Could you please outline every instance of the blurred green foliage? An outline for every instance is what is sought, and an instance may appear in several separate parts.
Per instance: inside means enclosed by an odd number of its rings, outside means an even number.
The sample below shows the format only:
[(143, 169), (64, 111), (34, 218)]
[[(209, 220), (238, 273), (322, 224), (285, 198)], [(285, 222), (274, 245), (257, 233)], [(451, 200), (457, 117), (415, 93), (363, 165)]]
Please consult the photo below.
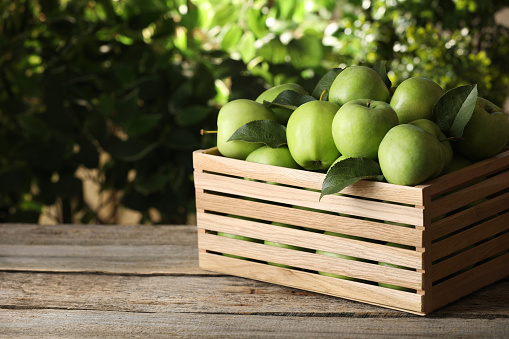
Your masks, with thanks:
[[(121, 197), (117, 205), (141, 212), (141, 222), (184, 223), (187, 213), (194, 213), (194, 190), (192, 178), (192, 150), (215, 145), (213, 135), (200, 136), (200, 128), (214, 129), (218, 109), (226, 102), (238, 98), (256, 98), (265, 88), (287, 82), (299, 83), (311, 91), (320, 77), (330, 68), (388, 60), (389, 75), (394, 85), (411, 76), (424, 76), (436, 81), (446, 89), (477, 82), (481, 95), (502, 106), (507, 94), (509, 75), (505, 70), (509, 51), (509, 29), (495, 23), (493, 14), (504, 6), (505, 1), (448, 0), (423, 2), (415, 0), (398, 1), (268, 0), (13, 0), (0, 3), (0, 222), (37, 222), (45, 206), (57, 205), (60, 211), (55, 222), (107, 223), (84, 199), (82, 180), (76, 174), (79, 168), (98, 169), (96, 182), (103, 191), (119, 192)], [(159, 217), (155, 220), (149, 209), (157, 210)]]

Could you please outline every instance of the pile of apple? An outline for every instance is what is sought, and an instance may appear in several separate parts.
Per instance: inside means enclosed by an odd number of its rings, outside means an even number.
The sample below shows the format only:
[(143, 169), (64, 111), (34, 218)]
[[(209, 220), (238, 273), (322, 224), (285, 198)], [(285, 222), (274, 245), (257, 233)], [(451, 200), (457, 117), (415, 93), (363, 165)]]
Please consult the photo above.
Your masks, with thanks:
[[(238, 99), (224, 105), (218, 114), (217, 147), (222, 156), (271, 165), (325, 172), (347, 159), (360, 159), (376, 163), (387, 182), (402, 185), (415, 185), (499, 153), (509, 141), (509, 119), (502, 109), (489, 101), (477, 96), (477, 87), (446, 92), (434, 81), (421, 77), (408, 78), (395, 87), (376, 69), (363, 66), (351, 66), (335, 72), (319, 98), (309, 95), (305, 89), (296, 84), (284, 84), (265, 90), (256, 100)], [(341, 172), (355, 172), (349, 175), (356, 176), (355, 162), (351, 161), (347, 167), (343, 166)], [(265, 141), (274, 139), (278, 131), (284, 135), (285, 139), (275, 145)], [(244, 127), (243, 137), (232, 137)], [(376, 176), (368, 173), (363, 177)], [(259, 120), (265, 124), (255, 124)]]

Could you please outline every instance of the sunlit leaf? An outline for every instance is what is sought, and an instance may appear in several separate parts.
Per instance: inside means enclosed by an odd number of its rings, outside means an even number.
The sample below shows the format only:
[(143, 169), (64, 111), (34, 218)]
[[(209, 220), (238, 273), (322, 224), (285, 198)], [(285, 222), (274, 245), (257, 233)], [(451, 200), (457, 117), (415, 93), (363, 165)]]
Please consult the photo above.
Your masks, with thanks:
[(286, 127), (272, 120), (256, 120), (245, 124), (238, 129), (227, 141), (238, 140), (254, 143), (263, 143), (270, 147), (275, 148), (286, 144)]
[(374, 179), (379, 181), (383, 181), (383, 175), (379, 165), (376, 161), (365, 158), (348, 158), (338, 162), (330, 168), (322, 184), (322, 190), (320, 199), (326, 195), (338, 193), (350, 185), (362, 179)]
[(336, 78), (339, 73), (344, 69), (341, 68), (333, 68), (328, 71), (318, 82), (312, 93), (312, 96), (316, 99), (320, 99), (320, 96), (321, 98), (323, 92), (326, 91), (323, 96), (321, 100), (327, 100), (328, 96), (328, 92), (333, 82)]
[(450, 90), (443, 95), (434, 106), (433, 111), (433, 116), (434, 120), (444, 133), (445, 135), (453, 137), (462, 137), (464, 129), (471, 117), (478, 98), (477, 85), (469, 85), (465, 86), (461, 86)]

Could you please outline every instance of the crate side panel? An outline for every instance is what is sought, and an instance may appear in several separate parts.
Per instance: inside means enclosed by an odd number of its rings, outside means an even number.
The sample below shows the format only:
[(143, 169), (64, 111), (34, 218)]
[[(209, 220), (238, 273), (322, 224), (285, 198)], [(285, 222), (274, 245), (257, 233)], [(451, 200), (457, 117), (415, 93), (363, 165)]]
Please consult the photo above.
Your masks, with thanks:
[(504, 194), (472, 206), (431, 224), (431, 234), (432, 240), (435, 240), (457, 231), (474, 223), (479, 222), (489, 217), (508, 209), (509, 193)]
[(295, 229), (229, 217), (204, 213), (200, 213), (197, 215), (199, 227), (209, 230), (223, 232), (258, 239), (271, 241), (304, 248), (329, 252), (376, 261), (380, 261), (417, 269), (422, 269), (422, 259), (423, 253), (421, 252), (357, 240), (322, 234), (303, 230)]
[[(318, 190), (321, 190), (325, 174), (317, 172), (307, 171), (247, 162), (242, 160), (228, 158), (217, 155), (214, 149), (203, 151), (194, 151), (194, 168), (200, 169), (206, 171), (270, 182), (275, 182), (281, 184)], [(361, 180), (345, 188), (341, 193), (346, 194), (360, 196), (373, 199), (386, 200), (413, 205), (422, 205), (422, 192), (420, 188), (390, 184), (383, 182)]]
[(444, 306), (481, 288), (489, 285), (509, 275), (509, 253), (505, 254), (482, 264), (443, 282), (435, 285), (432, 289), (433, 299), (432, 310), (435, 310)]
[(433, 201), (431, 206), (432, 208), (432, 213), (431, 217), (434, 218), (458, 209), (472, 203), (475, 203), (489, 196), (500, 192), (509, 187), (509, 170), (488, 179), (483, 180), (480, 182), (464, 188)]
[(509, 229), (509, 213), (504, 213), (493, 218), (461, 232), (446, 238), (431, 245), (432, 260), (435, 261), (444, 257), (473, 245), (483, 240)]
[(423, 231), (418, 229), (389, 224), (382, 222), (377, 222), (355, 218), (340, 216), (336, 214), (328, 214), (314, 211), (276, 205), (244, 199), (220, 196), (204, 193), (197, 193), (197, 207), (203, 210), (208, 210), (228, 214), (232, 214), (252, 218), (259, 219), (312, 229), (316, 229), (322, 231), (327, 231), (371, 239), (383, 242), (392, 242), (415, 247), (423, 247), (422, 243)]
[(213, 234), (203, 233), (199, 235), (199, 244), (200, 248), (209, 251), (229, 254), (256, 260), (284, 265), (299, 269), (303, 269), (315, 272), (325, 272), (354, 278), (363, 280), (369, 283), (374, 282), (378, 282), (400, 286), (418, 290), (422, 289), (422, 273), (414, 271), (398, 269), (365, 262), (327, 256), (290, 248), (284, 248), (258, 243), (250, 242), (218, 236)]
[(457, 188), (476, 181), (492, 174), (509, 169), (509, 149), (488, 159), (483, 160), (461, 169), (434, 179), (422, 185), (416, 186), (421, 188), (426, 187), (432, 197), (445, 193)]
[(458, 272), (472, 268), (472, 267), (482, 261), (509, 250), (509, 233), (504, 233), (488, 241), (474, 247), (467, 248), (462, 252), (450, 258), (433, 265), (432, 274), (432, 279), (434, 282)]
[(203, 269), (281, 285), (353, 300), (415, 313), (421, 314), (422, 302), (422, 296), (415, 293), (404, 292), (372, 285), (365, 284), (347, 280), (318, 275), (316, 274), (236, 259), (207, 253), (199, 253), (200, 264)]
[(423, 226), (423, 209), (350, 197), (334, 195), (325, 196), (320, 200), (320, 192), (313, 191), (234, 178), (215, 175), (207, 173), (201, 173), (195, 172), (195, 184), (196, 188), (205, 190), (265, 200), (273, 202), (339, 213), (408, 224), (413, 225)]

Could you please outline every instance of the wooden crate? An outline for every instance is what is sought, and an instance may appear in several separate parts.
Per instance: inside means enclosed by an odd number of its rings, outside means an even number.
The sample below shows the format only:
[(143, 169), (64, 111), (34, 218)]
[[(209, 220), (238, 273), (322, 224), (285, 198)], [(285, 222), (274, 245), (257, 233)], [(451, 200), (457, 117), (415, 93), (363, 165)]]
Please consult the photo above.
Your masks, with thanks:
[[(321, 185), (326, 174), (253, 163), (224, 157), (213, 149), (194, 151), (195, 183), (200, 267), (208, 270), (288, 286), (424, 315), (509, 275), (509, 151), (414, 187), (362, 180), (346, 188), (339, 194), (326, 196), (319, 201)], [(217, 231), (258, 239), (254, 242), (218, 236)], [(315, 253), (316, 249), (362, 259), (352, 260)], [(295, 246), (301, 249), (275, 247), (264, 244), (263, 240)], [(317, 273), (323, 272), (354, 278), (348, 280)], [(340, 237), (324, 234), (324, 230), (354, 237)], [(405, 291), (382, 286), (377, 283), (401, 286)], [(410, 248), (388, 247), (387, 242), (405, 245)], [(283, 227), (272, 222), (289, 224), (300, 228)], [(288, 266), (283, 267), (267, 264), (269, 262)], [(380, 261), (394, 266), (378, 265)]]

